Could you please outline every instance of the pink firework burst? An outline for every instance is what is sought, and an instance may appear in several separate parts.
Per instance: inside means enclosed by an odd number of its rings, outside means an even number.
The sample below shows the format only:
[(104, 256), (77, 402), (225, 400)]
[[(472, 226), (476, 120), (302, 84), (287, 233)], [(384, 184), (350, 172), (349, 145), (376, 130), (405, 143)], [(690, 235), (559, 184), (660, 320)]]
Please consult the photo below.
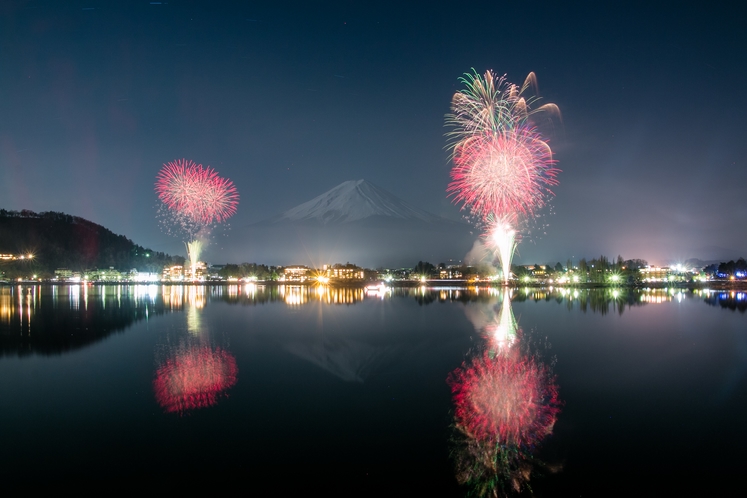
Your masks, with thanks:
[(451, 172), (452, 181), (447, 190), (456, 202), (460, 202), (469, 207), (475, 215), (484, 220), (490, 216), (503, 217), (519, 213), (530, 218), (545, 205), (547, 197), (554, 195), (549, 187), (559, 184), (555, 176), (560, 172), (555, 167), (550, 148), (533, 127), (525, 125), (517, 128), (493, 134), (479, 135), (463, 141), (455, 147), (453, 159), (455, 165)]
[(455, 413), (457, 424), (478, 440), (516, 446), (534, 445), (551, 433), (559, 411), (559, 401), (557, 387), (547, 368), (532, 357), (522, 357), (517, 354), (497, 354), (492, 357), (488, 351), (474, 360), (451, 373), (450, 380), (456, 408)]
[(208, 407), (216, 404), (219, 398), (224, 395), (226, 390), (236, 384), (238, 369), (234, 357), (229, 353), (219, 348), (214, 350), (206, 345), (189, 348), (181, 348), (176, 355), (169, 359), (158, 369), (153, 385), (157, 401), (167, 412), (183, 413), (190, 410)]
[(165, 164), (158, 174), (155, 189), (161, 201), (172, 211), (177, 212), (199, 223), (206, 225), (216, 222), (221, 223), (236, 213), (239, 199), (238, 191), (230, 180), (221, 177), (210, 167), (205, 168), (201, 165), (185, 159), (181, 159)]
[(495, 134), (478, 136), (463, 142), (454, 149), (454, 167), (451, 171), (452, 181), (447, 190), (453, 196), (455, 202), (461, 202), (470, 207), (473, 213), (485, 220), (489, 215), (502, 217), (515, 213), (531, 216), (544, 206), (547, 197), (553, 195), (549, 187), (559, 184), (555, 177), (559, 171), (555, 168), (550, 148), (532, 127), (523, 126), (516, 129)]
[(555, 166), (551, 149), (531, 121), (538, 113), (549, 112), (559, 116), (559, 109), (553, 104), (545, 104), (537, 108), (532, 108), (539, 99), (526, 95), (530, 88), (536, 88), (536, 76), (531, 72), (521, 87), (508, 82), (505, 77), (498, 77), (491, 70), (482, 75), (475, 72), (466, 74), (461, 80), (465, 85), (464, 89), (455, 93), (452, 100), (451, 113), (446, 115), (446, 125), (451, 128), (447, 135), (454, 165), (451, 174), (452, 181), (447, 188), (448, 193), (482, 223), (490, 216), (497, 218), (516, 216), (526, 219), (534, 217), (548, 203), (547, 199), (555, 194), (549, 188), (558, 184), (556, 176), (560, 171)]

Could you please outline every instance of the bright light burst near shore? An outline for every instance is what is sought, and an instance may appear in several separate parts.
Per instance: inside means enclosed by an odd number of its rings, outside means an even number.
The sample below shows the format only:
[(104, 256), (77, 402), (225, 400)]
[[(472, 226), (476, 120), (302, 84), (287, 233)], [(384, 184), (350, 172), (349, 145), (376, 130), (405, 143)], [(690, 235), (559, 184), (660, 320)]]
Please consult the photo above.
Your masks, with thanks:
[(551, 187), (558, 184), (557, 175), (560, 171), (556, 168), (551, 149), (530, 118), (541, 111), (559, 113), (557, 106), (549, 103), (533, 109), (536, 98), (525, 96), (529, 88), (536, 86), (535, 74), (530, 73), (521, 87), (508, 82), (505, 77), (496, 78), (492, 71), (488, 71), (482, 76), (474, 72), (460, 79), (466, 86), (452, 98), (451, 113), (446, 116), (446, 125), (452, 129), (447, 134), (448, 144), (452, 157), (451, 182), (446, 190), (454, 202), (461, 205), (479, 225), (487, 228), (486, 238), (489, 246), (496, 247), (496, 256), (502, 261), (504, 282), (508, 280), (508, 270), (516, 241), (520, 240), (519, 226), (524, 225), (526, 220), (533, 219), (553, 195)]

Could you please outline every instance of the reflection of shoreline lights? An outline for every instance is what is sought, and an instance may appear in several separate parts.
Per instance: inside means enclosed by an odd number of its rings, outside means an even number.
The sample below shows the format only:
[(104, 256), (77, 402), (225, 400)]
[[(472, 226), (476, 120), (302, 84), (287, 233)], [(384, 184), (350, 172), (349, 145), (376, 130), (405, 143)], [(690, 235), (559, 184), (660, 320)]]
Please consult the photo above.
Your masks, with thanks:
[(286, 304), (292, 306), (297, 306), (306, 303), (308, 299), (308, 296), (305, 287), (299, 286), (286, 286), (284, 285), (279, 288), (280, 295), (283, 297)]
[(521, 446), (535, 445), (551, 433), (559, 410), (559, 403), (557, 387), (547, 368), (532, 357), (522, 357), (511, 352), (492, 356), (488, 351), (481, 356), (451, 373), (449, 380), (455, 400), (457, 425), (462, 427), (465, 432), (482, 441), (493, 441), (497, 444)]
[(391, 289), (382, 283), (377, 285), (369, 285), (365, 287), (365, 291), (366, 297), (377, 297), (383, 300), (387, 293), (391, 293)]
[(166, 360), (162, 366), (157, 370), (153, 385), (157, 401), (163, 407), (166, 412), (181, 414), (189, 410), (203, 408), (215, 405), (220, 397), (225, 396), (225, 391), (236, 383), (238, 370), (234, 357), (226, 351), (219, 348), (213, 349), (207, 346), (198, 346), (190, 348), (181, 347), (173, 357)]

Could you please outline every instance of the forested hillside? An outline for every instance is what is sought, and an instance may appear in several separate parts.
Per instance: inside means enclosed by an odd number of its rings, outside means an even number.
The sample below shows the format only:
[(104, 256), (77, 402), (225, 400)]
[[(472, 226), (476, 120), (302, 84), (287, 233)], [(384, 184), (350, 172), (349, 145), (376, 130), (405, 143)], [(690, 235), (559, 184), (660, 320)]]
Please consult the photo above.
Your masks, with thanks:
[(123, 271), (135, 268), (143, 272), (160, 272), (164, 265), (183, 263), (183, 258), (170, 256), (160, 252), (155, 252), (137, 245), (123, 235), (117, 235), (104, 227), (82, 218), (58, 212), (8, 211), (0, 208), (0, 254), (33, 255), (31, 259), (0, 260), (0, 273), (4, 273), (6, 277), (25, 276), (31, 270), (40, 277), (51, 277), (57, 268), (67, 268), (77, 272), (88, 269), (113, 267), (118, 270)]

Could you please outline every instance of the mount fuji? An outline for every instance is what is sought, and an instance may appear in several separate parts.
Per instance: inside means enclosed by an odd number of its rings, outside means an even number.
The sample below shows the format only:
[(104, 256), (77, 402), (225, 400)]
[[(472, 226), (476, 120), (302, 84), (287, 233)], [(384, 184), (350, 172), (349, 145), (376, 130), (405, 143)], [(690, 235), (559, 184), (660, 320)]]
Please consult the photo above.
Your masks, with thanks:
[(293, 222), (307, 222), (312, 221), (326, 225), (356, 222), (370, 217), (383, 217), (429, 223), (450, 223), (445, 219), (414, 207), (390, 193), (366, 180), (344, 182), (325, 193), (311, 200), (293, 208), (270, 220), (272, 223)]
[(365, 180), (347, 181), (312, 199), (273, 217), (233, 231), (242, 248), (242, 253), (229, 255), (233, 261), (264, 263), (274, 265), (302, 264), (318, 268), (325, 264), (351, 262), (367, 268), (386, 267), (412, 267), (419, 261), (429, 261), (436, 264), (450, 260), (461, 260), (471, 248), (476, 236), (471, 233), (471, 227), (465, 223), (449, 220), (415, 207), (387, 191)]

